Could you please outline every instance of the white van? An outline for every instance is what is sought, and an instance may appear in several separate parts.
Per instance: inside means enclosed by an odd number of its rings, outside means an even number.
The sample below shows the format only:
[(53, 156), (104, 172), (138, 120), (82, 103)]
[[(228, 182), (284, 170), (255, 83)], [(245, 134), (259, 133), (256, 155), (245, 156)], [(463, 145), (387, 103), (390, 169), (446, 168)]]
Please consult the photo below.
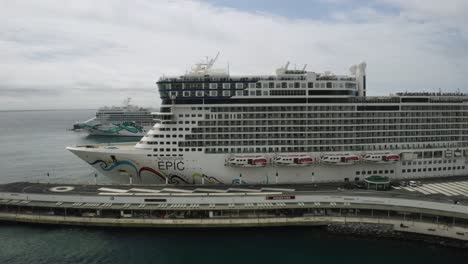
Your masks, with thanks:
[(415, 181), (409, 181), (409, 186), (412, 187), (417, 187), (417, 182)]

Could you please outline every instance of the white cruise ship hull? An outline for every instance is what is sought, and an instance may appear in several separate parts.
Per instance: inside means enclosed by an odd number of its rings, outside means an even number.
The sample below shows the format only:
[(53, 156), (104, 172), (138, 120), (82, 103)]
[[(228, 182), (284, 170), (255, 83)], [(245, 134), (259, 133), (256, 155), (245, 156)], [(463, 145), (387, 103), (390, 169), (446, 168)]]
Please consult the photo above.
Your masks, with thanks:
[(135, 145), (72, 147), (71, 151), (105, 175), (128, 182), (130, 175), (134, 182), (153, 183), (248, 183), (301, 183), (362, 180), (369, 176), (377, 175), (397, 179), (467, 175), (468, 141), (468, 96), (460, 93), (399, 93), (388, 96), (366, 97), (366, 63), (351, 66), (349, 75), (337, 75), (329, 72), (321, 73), (288, 69), (289, 63), (276, 70), (276, 75), (232, 76), (228, 73), (211, 70), (215, 59), (193, 66), (192, 71), (180, 76), (162, 76), (157, 83), (161, 101), (160, 113), (151, 113), (156, 125)]
[[(367, 176), (376, 175), (387, 176), (392, 179), (418, 178), (429, 177), (448, 177), (468, 174), (465, 157), (444, 157), (440, 158), (403, 160), (388, 164), (368, 162), (363, 160), (346, 166), (317, 162), (309, 166), (297, 167), (277, 165), (270, 163), (262, 167), (249, 167), (229, 166), (226, 161), (230, 156), (229, 154), (211, 154), (187, 153), (180, 157), (154, 157), (148, 151), (136, 149), (131, 144), (123, 145), (84, 147), (68, 147), (69, 150), (92, 166), (99, 172), (113, 179), (114, 181), (128, 183), (131, 176), (134, 183), (146, 183), (199, 184), (228, 184), (243, 183), (247, 184), (270, 183), (298, 183), (327, 182), (363, 180)], [(320, 153), (307, 153), (312, 157), (319, 157)], [(268, 160), (272, 160), (273, 156), (264, 155)]]

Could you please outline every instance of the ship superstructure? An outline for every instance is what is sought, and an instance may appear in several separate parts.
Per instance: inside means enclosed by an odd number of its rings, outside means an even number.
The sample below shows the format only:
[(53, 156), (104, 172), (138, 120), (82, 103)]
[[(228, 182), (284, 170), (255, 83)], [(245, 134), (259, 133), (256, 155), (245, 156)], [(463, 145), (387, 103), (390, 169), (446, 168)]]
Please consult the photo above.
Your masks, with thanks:
[(117, 136), (125, 136), (142, 137), (153, 127), (154, 123), (153, 117), (150, 109), (140, 107), (130, 104), (130, 98), (127, 98), (124, 102), (122, 106), (102, 107), (96, 112), (96, 116), (84, 122), (75, 124), (74, 128), (86, 130), (90, 135)]
[(388, 96), (374, 97), (366, 96), (366, 64), (352, 65), (349, 75), (336, 75), (330, 72), (320, 73), (306, 71), (306, 67), (298, 70), (289, 69), (289, 63), (278, 69), (275, 75), (263, 76), (232, 76), (226, 72), (212, 69), (215, 59), (195, 65), (189, 73), (173, 77), (161, 77), (157, 83), (162, 102), (161, 111), (156, 114), (157, 124), (135, 145), (95, 146), (81, 146), (68, 148), (74, 153), (104, 174), (115, 177), (130, 177), (145, 182), (198, 183), (271, 183), (357, 180), (374, 174), (396, 178), (451, 176), (467, 174), (466, 164), (468, 155), (468, 97), (460, 93), (398, 93)]

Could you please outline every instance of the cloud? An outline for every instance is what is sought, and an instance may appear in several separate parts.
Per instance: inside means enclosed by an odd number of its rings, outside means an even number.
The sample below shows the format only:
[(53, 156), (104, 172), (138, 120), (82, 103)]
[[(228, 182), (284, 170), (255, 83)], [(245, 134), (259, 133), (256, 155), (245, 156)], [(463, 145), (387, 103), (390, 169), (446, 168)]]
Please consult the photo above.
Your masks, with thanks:
[[(74, 1), (47, 0), (37, 1), (0, 1), (0, 84), (0, 104), (4, 109), (81, 107), (89, 108), (120, 103), (123, 98), (132, 95), (135, 103), (155, 107), (159, 104), (155, 81), (162, 75), (176, 75), (184, 73), (192, 64), (205, 56), (222, 51), (217, 67), (225, 67), (229, 61), (231, 74), (272, 74), (274, 69), (288, 60), (298, 65), (309, 64), (308, 69), (321, 72), (328, 70), (344, 75), (350, 65), (365, 60), (368, 64), (368, 88), (371, 95), (382, 95), (395, 91), (467, 89), (466, 71), (468, 64), (467, 4), (463, 1), (380, 0), (368, 1), (361, 5), (357, 0), (345, 10), (334, 0), (328, 19), (298, 19), (262, 12), (220, 7), (211, 3), (191, 1), (160, 1), (130, 0)], [(41, 91), (51, 100), (12, 99), (20, 93), (41, 95)]]

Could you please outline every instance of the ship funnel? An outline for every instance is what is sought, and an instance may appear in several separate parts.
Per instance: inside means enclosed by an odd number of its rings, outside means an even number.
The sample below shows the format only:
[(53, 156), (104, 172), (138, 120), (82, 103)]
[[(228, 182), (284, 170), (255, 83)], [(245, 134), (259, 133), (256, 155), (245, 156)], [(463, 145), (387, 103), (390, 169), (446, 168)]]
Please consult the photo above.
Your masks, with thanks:
[(359, 71), (360, 76), (364, 76), (366, 75), (365, 71), (366, 71), (367, 64), (364, 62), (362, 62), (358, 65)]
[(358, 75), (357, 77), (356, 75), (356, 79), (358, 83), (358, 95), (361, 96), (366, 96), (366, 70), (367, 64), (364, 62), (362, 62), (357, 66), (359, 70)]

